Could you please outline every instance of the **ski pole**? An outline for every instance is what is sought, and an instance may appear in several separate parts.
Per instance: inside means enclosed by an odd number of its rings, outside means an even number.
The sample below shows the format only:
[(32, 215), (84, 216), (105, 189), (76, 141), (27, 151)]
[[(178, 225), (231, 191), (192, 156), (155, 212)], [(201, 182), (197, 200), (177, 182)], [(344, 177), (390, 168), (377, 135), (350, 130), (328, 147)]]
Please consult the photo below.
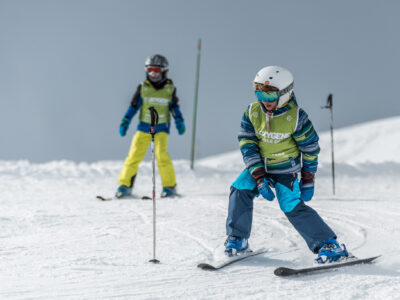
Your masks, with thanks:
[(149, 262), (155, 263), (159, 263), (160, 261), (156, 259), (156, 201), (155, 197), (156, 193), (155, 188), (155, 148), (154, 144), (155, 128), (158, 123), (158, 114), (155, 108), (150, 106), (149, 111), (150, 109), (151, 121), (150, 128), (151, 140), (152, 162), (152, 191), (153, 213), (153, 258)]

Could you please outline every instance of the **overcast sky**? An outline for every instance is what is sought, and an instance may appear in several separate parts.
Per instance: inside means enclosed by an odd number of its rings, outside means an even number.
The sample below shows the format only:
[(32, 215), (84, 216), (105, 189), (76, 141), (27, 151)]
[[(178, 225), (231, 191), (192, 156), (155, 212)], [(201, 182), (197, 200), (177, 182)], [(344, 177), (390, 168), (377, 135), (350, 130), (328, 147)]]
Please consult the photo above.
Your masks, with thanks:
[(280, 65), (289, 69), (295, 77), (295, 92), (300, 106), (304, 108), (319, 131), (329, 130), (329, 111), (321, 109), (329, 93), (333, 93), (335, 127), (341, 127), (400, 114), (400, 102), (398, 92), (400, 61), (399, 19), (400, 1), (320, 1), (278, 1), (156, 0), (152, 1), (92, 0), (25, 0), (0, 0), (0, 160), (27, 159), (32, 162), (66, 159), (75, 161), (122, 160), (127, 154), (137, 123), (136, 116), (125, 138), (119, 136), (118, 127), (137, 86), (144, 78), (144, 61), (147, 56), (157, 53), (165, 55), (170, 63), (169, 75), (175, 83), (188, 132), (182, 137), (172, 128), (169, 149), (172, 158), (189, 158), (192, 126), (197, 43), (199, 37), (203, 42), (200, 77), (196, 158), (238, 149), (237, 136), (242, 114), (249, 103), (255, 100), (251, 82), (258, 70), (267, 65)]

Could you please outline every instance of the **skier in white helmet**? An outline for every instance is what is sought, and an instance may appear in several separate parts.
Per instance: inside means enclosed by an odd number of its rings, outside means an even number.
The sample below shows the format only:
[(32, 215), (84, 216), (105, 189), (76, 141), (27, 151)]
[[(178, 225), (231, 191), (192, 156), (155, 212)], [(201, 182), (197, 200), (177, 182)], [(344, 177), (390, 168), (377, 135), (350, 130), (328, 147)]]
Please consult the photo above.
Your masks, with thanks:
[(253, 199), (260, 195), (271, 202), (277, 196), (280, 207), (290, 222), (304, 239), (311, 251), (317, 254), (316, 262), (321, 263), (337, 261), (349, 256), (344, 244), (339, 245), (336, 234), (322, 219), (317, 212), (304, 203), (312, 199), (314, 192), (314, 177), (317, 170), (319, 151), (318, 136), (312, 124), (304, 110), (298, 107), (293, 90), (294, 79), (292, 75), (287, 69), (276, 66), (268, 66), (263, 68), (256, 74), (253, 84), (257, 101), (250, 104), (244, 113), (241, 123), (241, 129), (238, 136), (241, 151), (246, 168), (232, 185), (229, 200), (228, 216), (226, 223), (227, 238), (225, 242), (225, 254), (230, 257), (249, 249), (248, 240), (251, 232), (253, 208)]

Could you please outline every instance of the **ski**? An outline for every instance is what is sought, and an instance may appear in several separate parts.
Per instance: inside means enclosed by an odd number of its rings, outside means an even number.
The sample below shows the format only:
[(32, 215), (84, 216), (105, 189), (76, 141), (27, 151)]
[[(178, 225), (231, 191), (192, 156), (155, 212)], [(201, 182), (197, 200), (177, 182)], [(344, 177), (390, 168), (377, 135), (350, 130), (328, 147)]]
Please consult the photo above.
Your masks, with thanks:
[(381, 255), (377, 256), (371, 257), (370, 258), (350, 260), (344, 262), (332, 263), (324, 265), (312, 267), (295, 269), (283, 267), (280, 267), (274, 270), (274, 274), (277, 276), (283, 277), (302, 274), (308, 274), (319, 271), (329, 270), (336, 269), (349, 266), (362, 264), (371, 263)]
[(163, 194), (159, 197), (164, 199), (167, 198), (173, 199), (176, 198), (181, 198), (183, 197), (182, 194), (179, 194), (177, 193), (173, 195), (163, 195)]
[(121, 200), (139, 200), (137, 199), (146, 200), (152, 200), (152, 198), (147, 196), (137, 197), (139, 196), (130, 196), (118, 197), (114, 196), (110, 197), (106, 197), (99, 195), (95, 197), (100, 201), (104, 201)]
[(255, 251), (247, 251), (241, 254), (231, 257), (227, 257), (224, 259), (218, 261), (198, 264), (197, 267), (202, 269), (203, 270), (209, 270), (211, 271), (218, 270), (224, 267), (236, 262), (241, 261), (249, 257), (255, 256), (264, 253), (268, 252), (268, 250), (263, 248)]

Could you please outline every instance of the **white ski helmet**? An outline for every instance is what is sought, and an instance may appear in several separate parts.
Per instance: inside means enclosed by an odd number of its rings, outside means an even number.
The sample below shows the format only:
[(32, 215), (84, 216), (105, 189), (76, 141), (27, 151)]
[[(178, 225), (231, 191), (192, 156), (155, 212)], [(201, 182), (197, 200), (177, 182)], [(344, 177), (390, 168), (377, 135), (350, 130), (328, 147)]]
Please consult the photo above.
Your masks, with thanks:
[(290, 71), (282, 67), (276, 66), (267, 66), (258, 71), (254, 79), (254, 83), (260, 83), (265, 85), (269, 85), (275, 87), (279, 89), (278, 93), (279, 99), (278, 104), (278, 108), (290, 100), (290, 96), (293, 90), (294, 81), (293, 76)]

